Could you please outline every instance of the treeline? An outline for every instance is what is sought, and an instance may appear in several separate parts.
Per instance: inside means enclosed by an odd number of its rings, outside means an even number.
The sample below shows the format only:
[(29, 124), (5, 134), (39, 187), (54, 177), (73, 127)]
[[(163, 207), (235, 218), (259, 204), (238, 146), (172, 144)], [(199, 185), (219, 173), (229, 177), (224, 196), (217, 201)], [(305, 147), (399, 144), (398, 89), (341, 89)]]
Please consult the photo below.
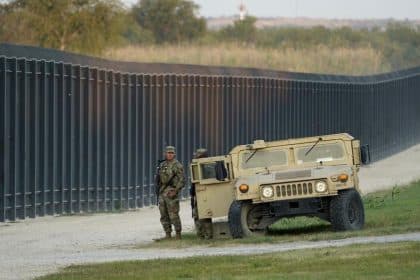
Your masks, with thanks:
[(255, 25), (256, 18), (248, 17), (241, 21), (235, 21), (233, 25), (227, 26), (219, 30), (207, 30), (205, 19), (198, 17), (199, 7), (190, 0), (140, 0), (132, 7), (126, 8), (120, 0), (10, 0), (0, 3), (0, 41), (34, 45), (91, 54), (100, 54), (108, 48), (128, 45), (183, 44), (216, 45), (222, 42), (233, 42), (250, 47), (279, 49), (280, 48), (292, 48), (301, 49), (325, 46), (332, 48), (353, 48), (370, 47), (381, 52), (384, 58), (395, 69), (420, 65), (420, 26), (414, 27), (402, 23), (389, 25), (386, 29), (356, 30), (349, 28), (328, 29), (322, 26), (311, 28), (273, 28), (257, 29)]

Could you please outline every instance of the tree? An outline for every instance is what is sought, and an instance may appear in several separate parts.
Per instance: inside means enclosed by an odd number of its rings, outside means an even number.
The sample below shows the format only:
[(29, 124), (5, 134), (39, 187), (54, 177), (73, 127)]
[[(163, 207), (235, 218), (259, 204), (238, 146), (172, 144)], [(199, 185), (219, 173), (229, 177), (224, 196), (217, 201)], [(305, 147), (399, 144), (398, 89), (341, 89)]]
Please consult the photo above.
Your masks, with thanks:
[(124, 29), (122, 33), (122, 35), (124, 39), (124, 44), (138, 44), (147, 45), (153, 44), (155, 43), (155, 39), (153, 34), (151, 31), (140, 26), (131, 15), (127, 17), (126, 16), (126, 21), (124, 25)]
[(203, 35), (206, 31), (206, 23), (204, 19), (197, 16), (199, 6), (188, 0), (140, 0), (133, 8), (132, 10), (134, 17), (140, 26), (153, 32), (153, 34), (157, 43), (173, 42), (178, 43), (185, 40), (190, 41)]
[(25, 27), (21, 24), (23, 20), (17, 11), (21, 10), (25, 0), (14, 0), (12, 1), (5, 1), (2, 3), (0, 3), (0, 41), (7, 42), (15, 42), (24, 44), (28, 44), (33, 43), (32, 36), (31, 32)]
[(234, 40), (243, 42), (248, 43), (252, 43), (256, 41), (257, 31), (255, 24), (257, 19), (252, 16), (246, 16), (243, 20), (239, 20), (239, 19), (234, 21), (233, 25), (225, 27), (221, 31), (222, 37), (229, 40)]
[(3, 36), (8, 36), (8, 41), (23, 43), (27, 40), (34, 44), (44, 47), (56, 48), (62, 50), (69, 50), (93, 53), (98, 53), (110, 44), (115, 43), (119, 40), (122, 28), (123, 18), (123, 13), (122, 4), (117, 0), (13, 0), (4, 5), (2, 10), (6, 13), (7, 30), (13, 30), (17, 28), (23, 33), (15, 33), (3, 34)]

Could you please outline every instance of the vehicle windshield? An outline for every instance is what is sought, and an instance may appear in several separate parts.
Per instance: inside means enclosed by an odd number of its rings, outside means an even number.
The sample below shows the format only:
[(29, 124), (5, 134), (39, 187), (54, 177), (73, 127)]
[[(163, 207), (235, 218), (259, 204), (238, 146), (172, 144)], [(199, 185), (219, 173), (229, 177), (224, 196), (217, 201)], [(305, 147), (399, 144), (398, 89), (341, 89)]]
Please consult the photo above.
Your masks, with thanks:
[[(328, 162), (332, 161), (341, 160), (344, 158), (344, 151), (342, 143), (328, 143), (324, 144), (320, 143), (314, 147), (313, 144), (307, 145), (309, 146), (301, 147), (296, 149), (296, 160), (297, 164), (312, 163)], [(308, 153), (312, 146), (313, 149)]]
[[(256, 168), (263, 167), (261, 168), (273, 166), (287, 165), (287, 154), (285, 150), (248, 150), (250, 151), (245, 151), (241, 153), (241, 168), (244, 169)], [(250, 156), (253, 154), (252, 158)]]

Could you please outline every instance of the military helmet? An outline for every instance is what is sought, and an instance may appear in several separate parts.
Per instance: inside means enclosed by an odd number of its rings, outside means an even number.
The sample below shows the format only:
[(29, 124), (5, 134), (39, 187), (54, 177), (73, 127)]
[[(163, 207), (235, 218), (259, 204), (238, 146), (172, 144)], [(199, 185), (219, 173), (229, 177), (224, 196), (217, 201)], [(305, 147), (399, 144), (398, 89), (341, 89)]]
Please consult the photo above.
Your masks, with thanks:
[(203, 148), (199, 148), (199, 150), (198, 148), (194, 154), (194, 157), (197, 158), (201, 158), (206, 157), (208, 156), (208, 152), (207, 149)]
[(166, 146), (165, 151), (167, 153), (172, 153), (176, 154), (176, 148), (173, 146)]

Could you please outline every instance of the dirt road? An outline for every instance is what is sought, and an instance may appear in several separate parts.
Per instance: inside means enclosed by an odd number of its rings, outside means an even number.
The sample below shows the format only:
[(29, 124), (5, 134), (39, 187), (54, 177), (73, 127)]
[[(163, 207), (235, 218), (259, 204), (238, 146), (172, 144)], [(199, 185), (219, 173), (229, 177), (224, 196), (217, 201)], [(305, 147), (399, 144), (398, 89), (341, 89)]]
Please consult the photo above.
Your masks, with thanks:
[(359, 173), (360, 182), (363, 193), (368, 193), (389, 188), (391, 188), (396, 185), (403, 185), (420, 179), (420, 145), (416, 145), (402, 152), (362, 168)]
[[(46, 217), (14, 223), (0, 224), (0, 279), (27, 279), (53, 272), (62, 267), (75, 263), (96, 262), (132, 259), (147, 259), (161, 257), (182, 257), (208, 254), (212, 255), (223, 254), (259, 253), (330, 246), (343, 246), (356, 243), (410, 241), (420, 241), (420, 233), (381, 237), (355, 238), (335, 241), (301, 242), (273, 245), (244, 245), (229, 249), (221, 248), (191, 248), (180, 251), (170, 250), (148, 250), (117, 249), (123, 246), (150, 242), (155, 238), (162, 235), (157, 208), (153, 207), (119, 214), (98, 214), (87, 216)], [(362, 190), (366, 193), (391, 187), (397, 184), (404, 184), (420, 178), (420, 144), (401, 153), (362, 169), (360, 175)], [(188, 202), (183, 202), (181, 208), (181, 217), (186, 231), (192, 230), (193, 223)]]

